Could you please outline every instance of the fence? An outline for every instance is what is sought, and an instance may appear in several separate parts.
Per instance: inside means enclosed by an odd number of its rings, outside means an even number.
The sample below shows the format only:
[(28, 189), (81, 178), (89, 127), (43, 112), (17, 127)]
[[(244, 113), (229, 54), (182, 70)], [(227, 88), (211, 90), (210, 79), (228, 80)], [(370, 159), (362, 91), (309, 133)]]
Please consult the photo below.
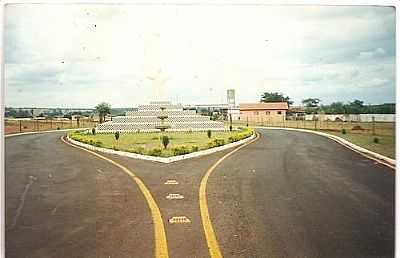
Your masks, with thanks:
[[(248, 122), (249, 126), (259, 126), (280, 127), (295, 128), (315, 130), (333, 131), (340, 132), (343, 128), (349, 133), (367, 134), (374, 135), (390, 136), (394, 136), (395, 132), (395, 122), (357, 122), (317, 121), (295, 120), (285, 120), (278, 122)], [(240, 126), (247, 126), (247, 121), (234, 121), (233, 125)], [(229, 121), (225, 123), (229, 126)]]
[(93, 127), (98, 123), (90, 119), (81, 119), (79, 120), (5, 120), (5, 134), (9, 134), (26, 132), (45, 131), (49, 130), (66, 129), (78, 128)]

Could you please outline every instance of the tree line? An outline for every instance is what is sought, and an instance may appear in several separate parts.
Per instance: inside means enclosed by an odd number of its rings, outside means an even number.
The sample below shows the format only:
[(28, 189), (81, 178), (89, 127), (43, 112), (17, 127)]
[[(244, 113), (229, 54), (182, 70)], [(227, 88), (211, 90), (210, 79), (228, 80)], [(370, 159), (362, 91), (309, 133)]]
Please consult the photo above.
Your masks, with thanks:
[[(356, 99), (352, 101), (346, 103), (342, 102), (334, 102), (330, 104), (325, 105), (321, 104), (321, 100), (318, 98), (309, 98), (301, 100), (307, 114), (323, 113), (328, 114), (395, 114), (395, 103), (388, 103), (377, 105), (365, 105), (363, 101)], [(260, 102), (287, 102), (290, 107), (294, 103), (290, 99), (290, 97), (278, 92), (264, 92), (261, 96)]]

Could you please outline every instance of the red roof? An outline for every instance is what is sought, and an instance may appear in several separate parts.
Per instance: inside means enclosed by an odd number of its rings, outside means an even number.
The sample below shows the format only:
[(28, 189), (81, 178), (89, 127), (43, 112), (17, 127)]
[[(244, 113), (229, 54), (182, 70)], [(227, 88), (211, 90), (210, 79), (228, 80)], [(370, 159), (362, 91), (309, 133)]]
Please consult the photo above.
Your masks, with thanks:
[(243, 103), (239, 104), (240, 111), (241, 110), (286, 110), (288, 109), (288, 105), (287, 102), (268, 102), (266, 103)]

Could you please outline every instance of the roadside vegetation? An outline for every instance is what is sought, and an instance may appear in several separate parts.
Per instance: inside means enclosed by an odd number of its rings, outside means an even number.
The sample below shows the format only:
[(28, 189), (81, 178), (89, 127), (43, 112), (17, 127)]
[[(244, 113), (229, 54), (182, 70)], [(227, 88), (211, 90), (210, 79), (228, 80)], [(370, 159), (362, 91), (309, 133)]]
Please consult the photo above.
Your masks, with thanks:
[(350, 133), (348, 132), (344, 134), (341, 132), (323, 131), (325, 132), (334, 135), (338, 136), (346, 140), (359, 146), (388, 157), (395, 159), (395, 139), (394, 135), (377, 135), (375, 136), (366, 134), (354, 133)]
[(168, 132), (163, 134), (159, 133), (130, 133), (104, 134), (94, 133), (90, 130), (82, 132), (76, 131), (69, 134), (69, 137), (75, 140), (98, 147), (100, 147), (146, 155), (155, 156), (168, 157), (187, 154), (190, 153), (220, 146), (247, 138), (253, 134), (254, 130), (249, 128), (239, 128), (239, 130), (232, 131), (218, 132)]

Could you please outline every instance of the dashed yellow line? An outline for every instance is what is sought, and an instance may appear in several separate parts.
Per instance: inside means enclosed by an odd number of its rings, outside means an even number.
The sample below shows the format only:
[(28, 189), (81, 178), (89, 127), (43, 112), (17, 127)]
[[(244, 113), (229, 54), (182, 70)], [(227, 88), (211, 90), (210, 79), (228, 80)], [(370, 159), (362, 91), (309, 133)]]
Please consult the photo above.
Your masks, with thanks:
[(74, 145), (66, 141), (61, 136), (61, 140), (65, 143), (73, 147), (81, 149), (88, 152), (97, 157), (107, 161), (111, 163), (121, 169), (133, 179), (143, 194), (148, 204), (151, 211), (151, 214), (154, 226), (155, 242), (155, 258), (167, 258), (169, 257), (168, 253), (168, 249), (166, 235), (162, 218), (159, 208), (147, 187), (145, 185), (140, 178), (139, 178), (132, 172), (128, 169), (122, 165), (112, 160), (97, 153), (79, 146)]
[(250, 144), (258, 139), (261, 136), (257, 133), (256, 138), (245, 144), (244, 144), (225, 155), (221, 158), (212, 166), (208, 170), (204, 176), (201, 181), (199, 192), (199, 196), (200, 210), (202, 221), (203, 227), (205, 234), (209, 251), (211, 258), (219, 258), (223, 257), (221, 253), (217, 239), (211, 222), (208, 208), (207, 203), (206, 192), (206, 188), (207, 182), (209, 177), (217, 166), (223, 161), (230, 156), (242, 148)]

